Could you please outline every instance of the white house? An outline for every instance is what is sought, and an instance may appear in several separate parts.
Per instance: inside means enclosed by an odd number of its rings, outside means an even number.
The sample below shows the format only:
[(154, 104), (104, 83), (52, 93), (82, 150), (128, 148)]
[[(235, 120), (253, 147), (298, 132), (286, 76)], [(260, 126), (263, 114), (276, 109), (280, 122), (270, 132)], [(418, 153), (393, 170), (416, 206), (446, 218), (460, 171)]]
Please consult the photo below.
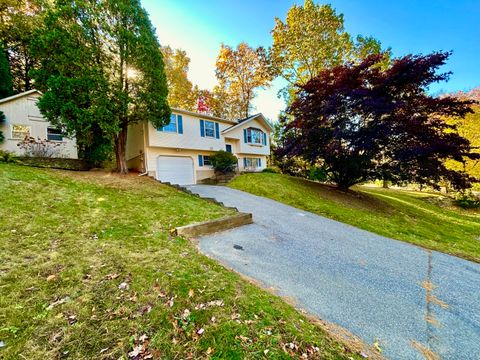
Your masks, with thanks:
[(19, 155), (23, 155), (23, 150), (16, 145), (28, 136), (44, 140), (46, 139), (59, 144), (56, 148), (57, 157), (74, 158), (78, 158), (75, 139), (66, 138), (59, 129), (49, 123), (41, 114), (36, 104), (39, 98), (42, 94), (36, 90), (31, 90), (6, 98), (0, 99), (0, 109), (4, 114), (7, 121), (0, 125), (0, 131), (2, 131), (5, 139), (0, 145), (0, 150), (5, 150)]
[(238, 171), (260, 171), (266, 167), (268, 157), (270, 153), (270, 135), (273, 129), (262, 114), (257, 114), (241, 120), (233, 121), (203, 114), (179, 109), (173, 109), (170, 124), (159, 129), (155, 129), (151, 123), (143, 122), (130, 126), (128, 134), (126, 156), (130, 168), (145, 172), (161, 181), (184, 185), (189, 184), (194, 184), (202, 180), (213, 176), (214, 172), (210, 162), (210, 155), (219, 150), (224, 150), (233, 153), (238, 159)]

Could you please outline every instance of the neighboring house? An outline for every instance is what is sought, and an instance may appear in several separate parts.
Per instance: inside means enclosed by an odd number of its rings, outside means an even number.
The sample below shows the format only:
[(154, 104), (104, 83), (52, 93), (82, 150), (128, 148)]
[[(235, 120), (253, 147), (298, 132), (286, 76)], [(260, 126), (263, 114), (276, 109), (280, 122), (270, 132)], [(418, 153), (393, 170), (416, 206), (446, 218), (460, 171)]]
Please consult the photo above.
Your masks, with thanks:
[(197, 183), (202, 180), (214, 176), (214, 171), (210, 163), (210, 156), (220, 149), (233, 153), (238, 159), (238, 171), (260, 171), (266, 167), (268, 157), (270, 153), (270, 135), (273, 129), (261, 113), (238, 121), (233, 121), (211, 116), (179, 109), (173, 109), (170, 124), (156, 130), (151, 123), (143, 122), (134, 125), (129, 128), (126, 153), (129, 167), (145, 172), (161, 181), (184, 185)]
[(66, 138), (59, 129), (52, 125), (44, 119), (36, 104), (39, 98), (42, 94), (36, 90), (31, 90), (6, 98), (0, 99), (0, 109), (4, 114), (7, 121), (0, 125), (0, 129), (3, 133), (5, 138), (4, 142), (0, 144), (0, 150), (5, 150), (19, 155), (23, 155), (23, 150), (17, 145), (26, 137), (32, 137), (36, 139), (49, 140), (60, 145), (55, 147), (55, 157), (77, 158), (77, 149), (75, 140)]

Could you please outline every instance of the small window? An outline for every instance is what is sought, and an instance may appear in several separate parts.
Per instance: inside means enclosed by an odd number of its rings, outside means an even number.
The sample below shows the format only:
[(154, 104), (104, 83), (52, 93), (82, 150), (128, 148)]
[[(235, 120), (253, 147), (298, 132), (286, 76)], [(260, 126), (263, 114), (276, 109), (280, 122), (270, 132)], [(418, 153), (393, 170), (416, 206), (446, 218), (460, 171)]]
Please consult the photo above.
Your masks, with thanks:
[(212, 121), (205, 121), (205, 136), (208, 137), (215, 137), (215, 123)]
[(210, 166), (211, 164), (210, 157), (208, 156), (203, 156), (203, 164), (206, 166)]
[(170, 121), (170, 123), (169, 124), (164, 126), (159, 129), (161, 131), (168, 132), (172, 132), (176, 133), (177, 131), (177, 115), (175, 114), (171, 114)]
[(51, 141), (63, 141), (63, 134), (61, 130), (57, 128), (53, 128), (49, 127), (48, 129), (47, 127), (47, 139)]
[(22, 140), (30, 136), (30, 126), (22, 125), (12, 125), (12, 139)]

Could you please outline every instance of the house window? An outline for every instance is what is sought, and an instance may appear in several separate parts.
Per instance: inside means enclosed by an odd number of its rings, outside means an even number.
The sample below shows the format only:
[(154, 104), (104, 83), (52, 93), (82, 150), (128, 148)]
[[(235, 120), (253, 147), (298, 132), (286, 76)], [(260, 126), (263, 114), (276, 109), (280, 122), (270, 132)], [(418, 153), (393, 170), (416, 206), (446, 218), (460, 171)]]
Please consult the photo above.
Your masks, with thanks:
[(182, 134), (183, 134), (183, 126), (182, 115), (172, 114), (171, 115), (169, 124), (162, 127), (158, 128), (158, 131), (175, 133)]
[(211, 166), (210, 156), (199, 155), (198, 156), (199, 164), (200, 168), (202, 166)]
[(22, 125), (12, 125), (12, 139), (22, 140), (30, 136), (30, 126)]
[(266, 145), (266, 137), (264, 132), (258, 129), (252, 128), (247, 128), (249, 129), (245, 129), (245, 142), (247, 143), (261, 145)]
[(244, 158), (244, 167), (247, 168), (257, 168), (261, 167), (261, 159), (259, 158)]
[(212, 121), (205, 121), (205, 136), (208, 137), (215, 137), (215, 123)]
[(63, 141), (63, 134), (61, 130), (57, 128), (48, 127), (47, 130), (47, 139), (51, 141)]

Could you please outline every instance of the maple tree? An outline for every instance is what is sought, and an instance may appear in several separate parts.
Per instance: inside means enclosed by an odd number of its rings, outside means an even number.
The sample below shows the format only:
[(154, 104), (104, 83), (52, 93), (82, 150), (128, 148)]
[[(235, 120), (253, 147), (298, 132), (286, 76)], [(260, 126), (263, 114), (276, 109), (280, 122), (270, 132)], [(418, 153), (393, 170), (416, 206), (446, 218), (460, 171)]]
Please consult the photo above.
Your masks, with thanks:
[(272, 79), (269, 63), (265, 49), (261, 47), (253, 48), (244, 42), (241, 42), (235, 49), (222, 43), (216, 63), (216, 75), (220, 83), (216, 90), (217, 94), (224, 97), (226, 106), (231, 106), (232, 110), (227, 112), (228, 118), (240, 118), (249, 116), (251, 108), (251, 102), (256, 95), (254, 90), (268, 86)]
[(386, 179), (395, 183), (412, 182), (430, 185), (437, 188), (440, 181), (448, 181), (456, 189), (468, 188), (474, 179), (464, 172), (448, 169), (445, 165), (445, 160), (450, 159), (461, 161), (465, 158), (477, 159), (479, 155), (472, 153), (469, 141), (455, 132), (455, 126), (444, 121), (445, 117), (465, 117), (471, 110), (472, 101), (450, 97), (436, 98), (427, 94), (426, 89), (430, 83), (448, 80), (450, 73), (437, 74), (438, 67), (444, 65), (450, 53), (439, 52), (426, 55), (410, 55), (394, 60), (386, 70), (377, 65), (385, 60), (383, 54), (371, 55), (359, 64), (340, 65), (323, 71), (316, 77), (301, 86), (296, 99), (287, 111), (294, 119), (285, 124), (284, 137), (279, 155), (300, 156), (314, 165), (320, 164), (333, 182), (343, 189), (347, 189), (353, 185), (367, 180)]

